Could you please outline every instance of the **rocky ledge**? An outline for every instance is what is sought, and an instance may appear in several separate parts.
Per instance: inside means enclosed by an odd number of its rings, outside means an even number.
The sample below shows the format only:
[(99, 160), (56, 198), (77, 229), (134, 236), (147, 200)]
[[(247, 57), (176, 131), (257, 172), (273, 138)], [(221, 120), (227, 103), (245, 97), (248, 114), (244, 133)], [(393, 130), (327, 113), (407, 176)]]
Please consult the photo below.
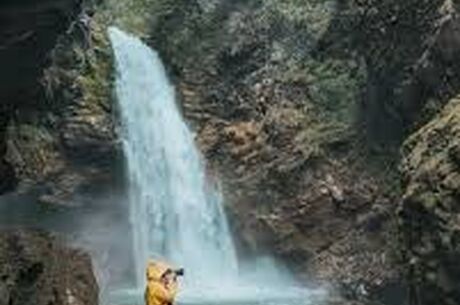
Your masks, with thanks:
[(90, 257), (81, 251), (67, 247), (56, 238), (47, 233), (36, 231), (16, 231), (12, 232), (0, 232), (0, 305), (98, 305), (98, 286), (92, 270), (92, 265)]

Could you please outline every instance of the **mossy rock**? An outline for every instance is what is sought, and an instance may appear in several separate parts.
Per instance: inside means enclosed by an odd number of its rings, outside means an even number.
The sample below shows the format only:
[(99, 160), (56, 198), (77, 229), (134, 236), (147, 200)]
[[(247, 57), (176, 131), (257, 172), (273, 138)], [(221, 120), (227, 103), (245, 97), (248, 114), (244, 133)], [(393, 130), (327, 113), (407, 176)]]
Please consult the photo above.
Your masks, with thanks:
[(401, 167), (404, 180), (403, 188), (405, 192), (401, 206), (401, 229), (404, 235), (406, 259), (413, 260), (413, 264), (408, 264), (408, 278), (412, 285), (413, 299), (419, 299), (420, 304), (431, 304), (435, 302), (440, 302), (447, 304), (458, 304), (456, 296), (460, 293), (456, 284), (460, 279), (460, 272), (455, 268), (451, 268), (452, 259), (460, 259), (460, 241), (457, 237), (460, 233), (459, 221), (458, 198), (460, 183), (460, 169), (458, 161), (452, 157), (450, 152), (457, 151), (460, 146), (460, 98), (456, 97), (449, 102), (439, 115), (409, 138), (403, 150), (404, 154), (403, 162)]

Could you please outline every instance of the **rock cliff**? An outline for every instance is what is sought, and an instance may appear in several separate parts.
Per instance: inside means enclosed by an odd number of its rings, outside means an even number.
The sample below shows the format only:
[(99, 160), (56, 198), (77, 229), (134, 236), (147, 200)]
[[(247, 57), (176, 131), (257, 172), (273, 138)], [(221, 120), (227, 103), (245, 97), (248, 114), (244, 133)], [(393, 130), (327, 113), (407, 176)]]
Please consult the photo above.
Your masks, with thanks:
[(460, 279), (460, 273), (456, 263), (460, 259), (459, 244), (459, 224), (458, 197), (460, 178), (459, 162), (460, 102), (458, 97), (452, 99), (434, 119), (411, 136), (406, 142), (404, 148), (404, 158), (402, 166), (404, 194), (400, 211), (404, 236), (408, 275), (411, 281), (411, 296), (415, 304), (458, 304), (460, 297), (460, 288), (458, 284)]
[[(329, 33), (341, 6), (332, 1), (290, 2), (264, 1), (216, 1), (209, 3), (180, 1), (176, 2), (158, 1), (152, 24), (151, 44), (160, 51), (177, 83), (184, 114), (197, 131), (197, 140), (210, 164), (210, 177), (217, 171), (222, 181), (234, 230), (239, 237), (240, 249), (244, 254), (269, 251), (281, 258), (308, 281), (326, 281), (336, 285), (355, 298), (368, 297), (375, 292), (399, 286), (401, 279), (397, 271), (397, 262), (394, 211), (397, 203), (398, 185), (396, 170), (397, 158), (391, 150), (376, 150), (368, 144), (359, 119), (364, 110), (360, 106), (361, 89), (367, 84), (366, 58), (351, 54), (340, 56), (320, 50), (320, 45)], [(377, 293), (371, 297), (386, 299)], [(160, 4), (170, 9), (163, 11)]]
[[(458, 273), (454, 263), (458, 257), (457, 214), (458, 194), (458, 116), (460, 30), (457, 2), (448, 0), (366, 0), (330, 1), (222, 0), (80, 1), (50, 0), (37, 6), (27, 1), (2, 3), (0, 12), (2, 44), (0, 48), (1, 71), (0, 148), (0, 191), (34, 192), (39, 203), (68, 206), (91, 202), (95, 196), (123, 189), (120, 179), (123, 166), (116, 131), (116, 110), (112, 96), (112, 58), (105, 31), (108, 25), (116, 24), (140, 36), (160, 53), (176, 86), (183, 114), (197, 134), (196, 140), (208, 162), (209, 180), (221, 179), (232, 225), (242, 258), (261, 252), (274, 253), (307, 282), (330, 282), (349, 299), (396, 305), (408, 300), (413, 304), (459, 304)], [(12, 16), (24, 16), (14, 23)], [(81, 23), (89, 16), (90, 24)]]
[[(413, 303), (412, 286), (409, 296), (405, 295), (407, 281), (419, 291), (432, 291), (433, 299), (445, 294), (444, 290), (423, 290), (425, 270), (431, 256), (439, 265), (444, 261), (438, 252), (418, 256), (406, 236), (412, 234), (413, 222), (421, 222), (409, 196), (414, 187), (412, 182), (426, 166), (437, 172), (430, 154), (436, 154), (438, 145), (454, 146), (455, 138), (453, 132), (444, 135), (442, 143), (439, 136), (428, 136), (430, 129), (450, 117), (456, 110), (451, 105), (437, 115), (458, 91), (458, 5), (452, 1), (313, 1), (305, 2), (243, 1), (214, 1), (210, 3), (157, 1), (152, 24), (151, 44), (160, 51), (179, 87), (184, 114), (198, 131), (197, 139), (210, 163), (210, 173), (218, 172), (223, 180), (235, 231), (240, 235), (241, 249), (249, 252), (271, 250), (311, 276), (334, 282), (354, 298), (366, 297), (390, 304), (398, 304), (409, 298)], [(400, 144), (408, 138), (403, 155), (401, 185), (398, 168)], [(427, 186), (415, 185), (427, 192), (439, 189), (442, 179)], [(426, 236), (445, 236), (442, 232), (427, 226)], [(412, 262), (411, 255), (416, 256), (417, 267), (409, 267), (409, 274), (399, 271)], [(446, 230), (454, 231), (455, 223), (435, 222)], [(439, 200), (457, 202), (443, 191)], [(395, 216), (400, 201), (404, 213)], [(454, 217), (448, 207), (443, 217)], [(453, 250), (457, 242), (451, 241), (446, 247)], [(451, 274), (450, 283), (455, 282), (455, 275)], [(449, 119), (449, 129), (456, 124)], [(424, 238), (420, 236), (417, 242), (424, 243)]]
[[(48, 203), (72, 205), (76, 194), (88, 191), (94, 183), (103, 186), (113, 184), (113, 171), (117, 152), (111, 117), (110, 87), (110, 52), (107, 47), (104, 52), (86, 46), (89, 40), (99, 43), (97, 27), (92, 31), (90, 37), (86, 38), (85, 29), (82, 24), (83, 7), (81, 1), (59, 1), (55, 0), (38, 5), (29, 1), (9, 2), (2, 3), (1, 12), (5, 24), (0, 33), (6, 44), (1, 47), (2, 73), (2, 86), (0, 92), (2, 107), (2, 173), (6, 173), (3, 192), (15, 188), (22, 192), (28, 192), (33, 188), (40, 188), (39, 201)], [(92, 5), (87, 1), (84, 6), (86, 11)], [(96, 94), (86, 94), (90, 90)]]

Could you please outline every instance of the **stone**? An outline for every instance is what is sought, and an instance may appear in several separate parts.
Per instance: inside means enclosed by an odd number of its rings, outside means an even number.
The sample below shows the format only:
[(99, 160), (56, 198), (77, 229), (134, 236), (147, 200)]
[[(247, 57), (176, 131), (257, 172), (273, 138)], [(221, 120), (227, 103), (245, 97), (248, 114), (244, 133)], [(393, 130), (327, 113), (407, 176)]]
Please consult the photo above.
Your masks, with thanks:
[(92, 268), (92, 263), (89, 255), (79, 250), (70, 248), (54, 237), (43, 231), (0, 231), (0, 305), (98, 305), (98, 286)]

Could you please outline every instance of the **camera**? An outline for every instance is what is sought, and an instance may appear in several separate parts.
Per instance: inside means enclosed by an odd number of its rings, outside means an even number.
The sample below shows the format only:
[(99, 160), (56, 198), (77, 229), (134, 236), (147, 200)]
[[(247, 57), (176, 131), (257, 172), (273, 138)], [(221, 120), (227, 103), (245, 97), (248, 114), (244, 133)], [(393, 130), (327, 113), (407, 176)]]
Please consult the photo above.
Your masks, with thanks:
[(180, 268), (172, 271), (174, 272), (176, 276), (184, 276), (184, 268)]

